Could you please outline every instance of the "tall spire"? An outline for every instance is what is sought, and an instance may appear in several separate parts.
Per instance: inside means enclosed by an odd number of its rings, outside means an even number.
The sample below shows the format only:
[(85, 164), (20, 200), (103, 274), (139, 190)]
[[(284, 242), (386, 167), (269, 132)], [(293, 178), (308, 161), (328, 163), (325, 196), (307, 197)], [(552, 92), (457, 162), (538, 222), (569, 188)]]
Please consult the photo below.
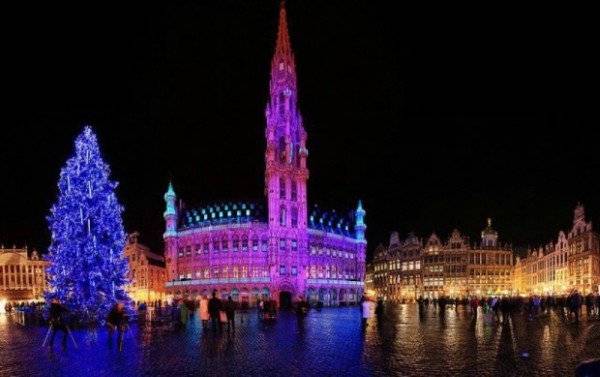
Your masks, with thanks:
[(285, 5), (285, 1), (281, 1), (280, 6), (278, 31), (275, 51), (272, 62), (272, 67), (273, 71), (276, 67), (280, 67), (280, 63), (283, 63), (285, 67), (291, 71), (295, 71), (294, 63), (294, 59), (289, 36), (287, 22), (287, 14)]

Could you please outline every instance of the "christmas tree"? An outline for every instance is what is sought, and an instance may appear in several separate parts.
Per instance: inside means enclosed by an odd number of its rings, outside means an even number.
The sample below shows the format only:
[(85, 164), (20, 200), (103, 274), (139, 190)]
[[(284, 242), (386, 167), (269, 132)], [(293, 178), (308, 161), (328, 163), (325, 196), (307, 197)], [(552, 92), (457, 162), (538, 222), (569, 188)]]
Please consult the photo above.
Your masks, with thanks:
[(123, 210), (115, 195), (116, 182), (110, 181), (110, 167), (103, 161), (96, 136), (88, 125), (75, 141), (75, 153), (61, 170), (58, 185), (59, 192), (58, 199), (52, 208), (48, 220), (51, 237), (48, 272), (50, 289), (46, 294), (47, 301), (57, 298), (82, 320), (88, 322), (103, 320), (114, 303), (118, 300), (128, 300), (126, 292), (128, 265), (123, 256), (125, 237), (121, 214)]

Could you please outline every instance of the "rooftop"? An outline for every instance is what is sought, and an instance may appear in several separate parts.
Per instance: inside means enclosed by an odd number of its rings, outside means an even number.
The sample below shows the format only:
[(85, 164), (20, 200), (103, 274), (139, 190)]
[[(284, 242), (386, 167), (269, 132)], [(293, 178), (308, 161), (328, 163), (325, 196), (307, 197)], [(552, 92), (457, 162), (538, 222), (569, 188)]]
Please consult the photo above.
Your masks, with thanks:
[(238, 224), (252, 222), (267, 222), (267, 217), (264, 205), (252, 202), (220, 202), (206, 205), (192, 209), (183, 211), (179, 219), (179, 230), (183, 230), (228, 224)]

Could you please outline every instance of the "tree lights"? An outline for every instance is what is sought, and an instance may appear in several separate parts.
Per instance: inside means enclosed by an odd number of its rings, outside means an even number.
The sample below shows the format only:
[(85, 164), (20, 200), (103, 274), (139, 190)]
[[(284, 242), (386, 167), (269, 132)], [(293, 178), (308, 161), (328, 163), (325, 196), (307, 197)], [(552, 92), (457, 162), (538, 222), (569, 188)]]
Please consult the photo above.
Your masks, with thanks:
[(125, 237), (121, 215), (123, 210), (115, 195), (116, 182), (110, 181), (110, 167), (103, 161), (96, 136), (88, 125), (75, 141), (75, 152), (62, 169), (58, 183), (59, 195), (47, 219), (51, 236), (49, 255), (50, 266), (48, 272), (50, 289), (46, 293), (46, 299), (58, 298), (85, 322), (92, 322), (103, 319), (117, 300), (128, 300), (125, 288), (127, 281), (127, 263), (123, 256)]

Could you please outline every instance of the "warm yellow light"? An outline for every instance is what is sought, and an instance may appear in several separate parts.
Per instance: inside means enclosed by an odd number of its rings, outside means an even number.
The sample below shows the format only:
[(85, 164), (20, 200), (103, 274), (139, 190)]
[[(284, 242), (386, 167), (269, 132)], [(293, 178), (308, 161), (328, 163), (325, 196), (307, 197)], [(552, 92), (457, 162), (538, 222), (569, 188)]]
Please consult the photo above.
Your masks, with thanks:
[(0, 314), (6, 313), (5, 312), (5, 308), (7, 301), (5, 299), (1, 298), (0, 299)]

